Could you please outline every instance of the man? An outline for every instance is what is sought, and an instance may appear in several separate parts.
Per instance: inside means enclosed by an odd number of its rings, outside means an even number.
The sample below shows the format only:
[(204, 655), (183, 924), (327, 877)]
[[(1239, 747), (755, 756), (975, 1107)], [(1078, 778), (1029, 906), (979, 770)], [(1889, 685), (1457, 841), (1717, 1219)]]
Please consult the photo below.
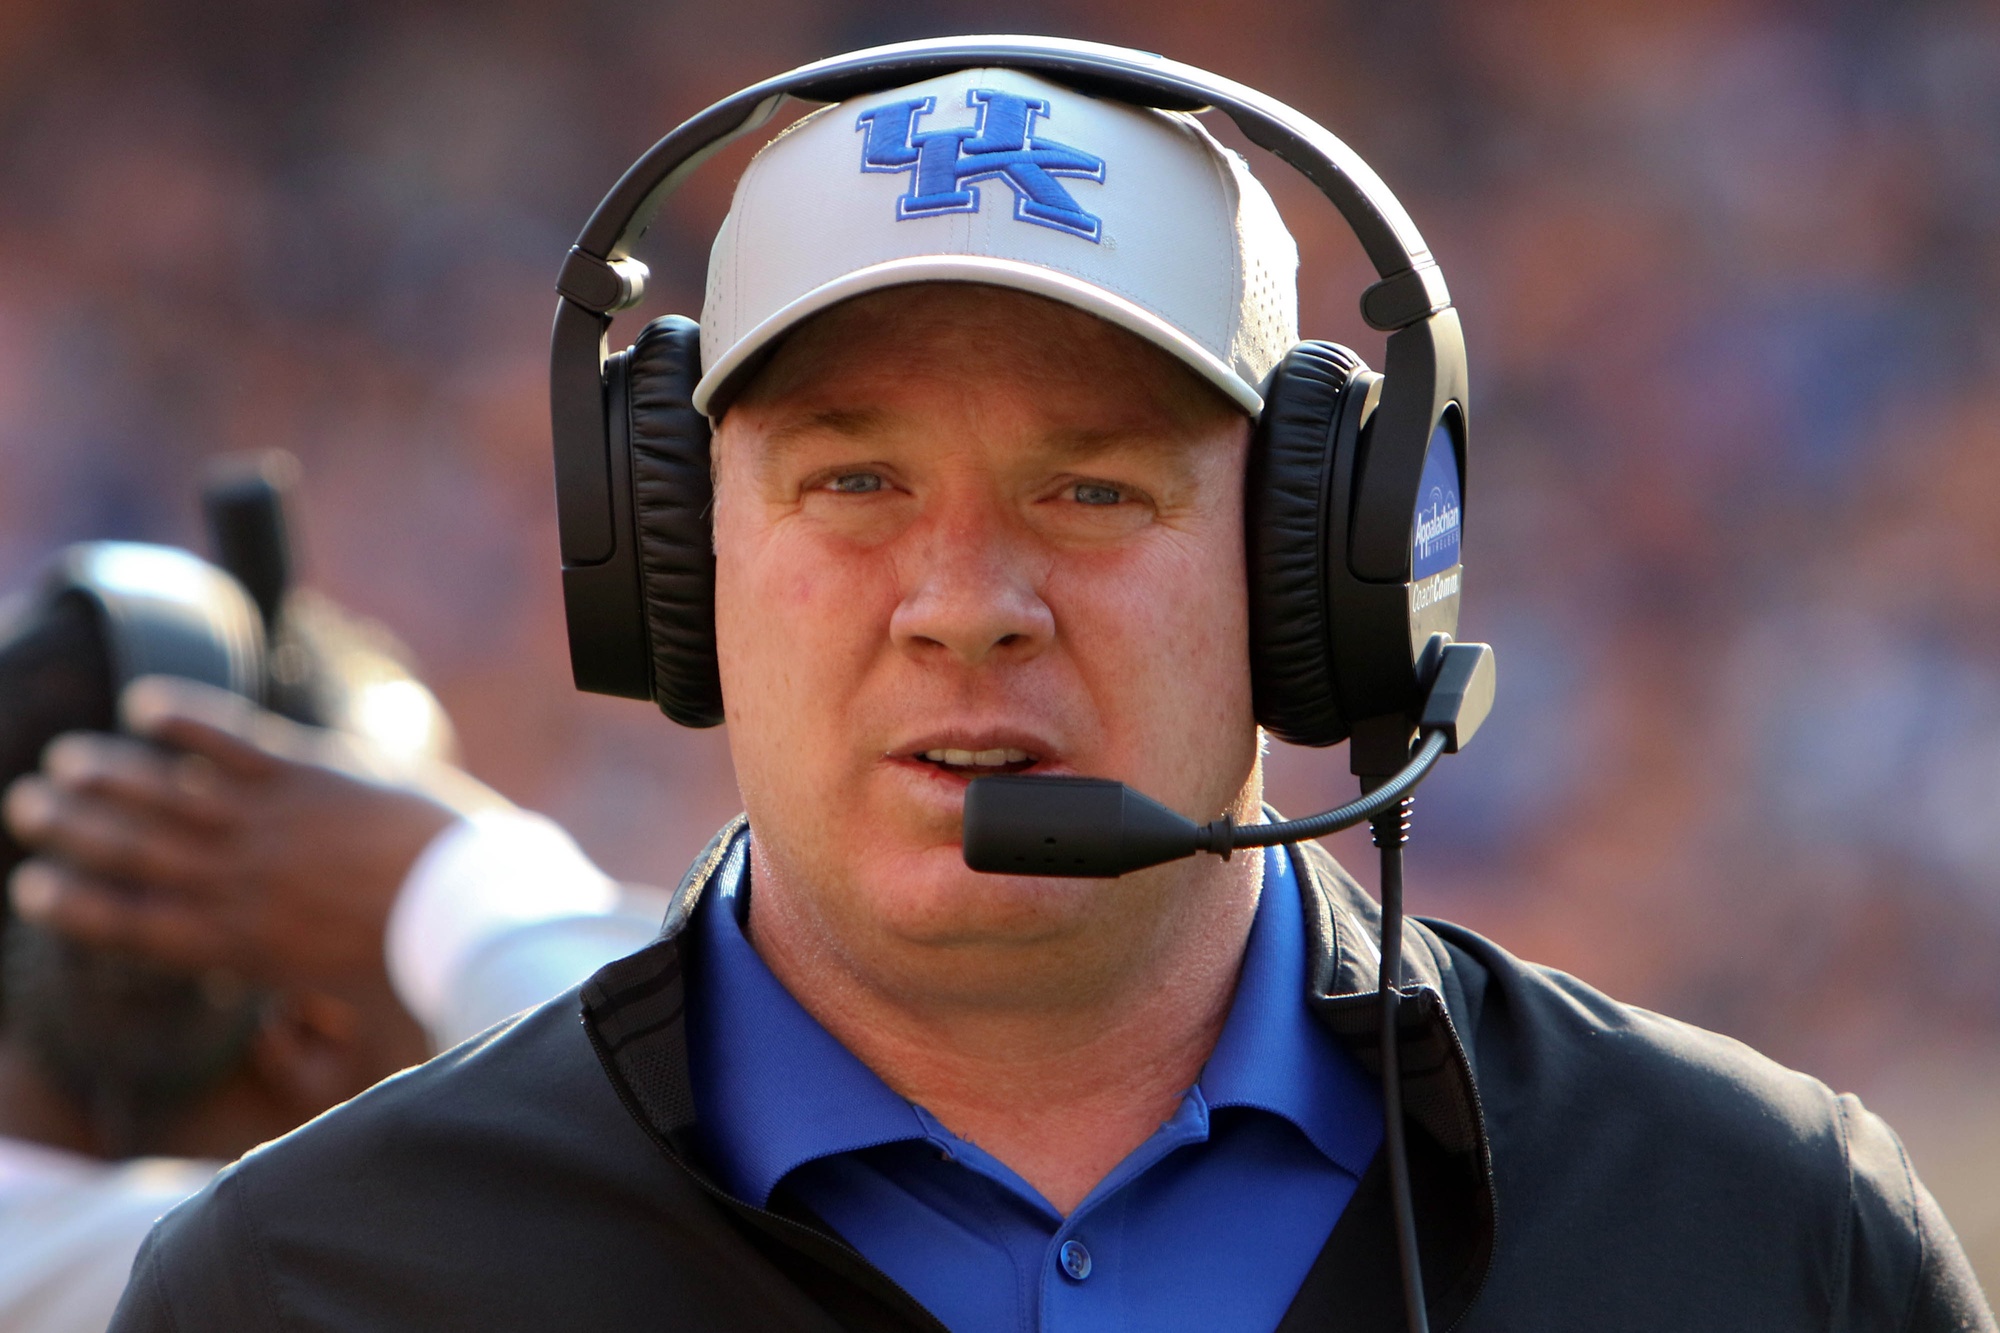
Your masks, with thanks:
[[(726, 828), (683, 880), (661, 941), (486, 1040), (398, 1078), (238, 1164), (158, 1228), (114, 1327), (861, 1329), (1385, 1329), (1403, 1326), (1374, 1086), (1376, 908), (1318, 847), (1176, 863), (1104, 882), (973, 875), (960, 858), (965, 784), (991, 771), (1114, 776), (1193, 817), (1260, 818), (1260, 777), (1244, 604), (1243, 481), (1259, 382), (1293, 338), (1291, 242), (1248, 171), (1188, 119), (1100, 102), (1017, 72), (987, 68), (837, 105), (779, 137), (746, 172), (712, 260), (696, 406), (714, 422), (716, 650), (747, 822)], [(1856, 1105), (1725, 1040), (1619, 1005), (1454, 927), (1411, 924), (1405, 941), (1418, 991), (1401, 1035), (1410, 1154), (1434, 1328), (1993, 1328), (1954, 1239), (1883, 1124)], [(915, 184), (855, 148), (882, 108), (924, 108), (965, 139), (982, 103), (1037, 107), (1082, 182), (1063, 209), (994, 175), (932, 210), (896, 203)], [(1165, 261), (1221, 272), (1167, 316)], [(1110, 137), (1131, 155), (1085, 168)]]
[[(238, 696), (181, 679), (146, 677), (115, 701), (113, 659), (143, 657), (144, 616), (111, 616), (74, 589), (27, 599), (0, 629), (0, 787), (6, 788), (0, 867), (20, 916), (0, 915), (0, 1328), (10, 1333), (93, 1333), (107, 1325), (141, 1239), (159, 1214), (202, 1186), (219, 1165), (402, 1068), (447, 1045), (551, 994), (650, 937), (658, 912), (617, 912), (615, 890), (560, 831), (441, 766), (418, 787), (356, 776), (409, 759), (268, 714)], [(170, 598), (200, 562), (164, 548), (122, 548), (129, 569), (161, 572), (151, 590)], [(201, 624), (201, 599), (183, 600), (184, 625)], [(476, 810), (463, 818), (430, 790)], [(120, 714), (130, 737), (108, 734)]]

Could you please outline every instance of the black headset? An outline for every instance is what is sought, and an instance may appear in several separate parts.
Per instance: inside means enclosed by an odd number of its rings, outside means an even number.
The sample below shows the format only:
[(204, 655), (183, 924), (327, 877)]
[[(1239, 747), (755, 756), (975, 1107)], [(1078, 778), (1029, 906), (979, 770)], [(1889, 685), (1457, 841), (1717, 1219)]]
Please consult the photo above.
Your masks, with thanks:
[(1467, 435), (1467, 379), (1462, 331), (1440, 271), (1406, 212), (1372, 170), (1347, 146), (1304, 115), (1248, 87), (1148, 53), (1047, 37), (973, 36), (882, 46), (809, 64), (722, 99), (665, 136), (625, 173), (593, 213), (562, 266), (551, 353), (551, 400), (565, 603), (574, 680), (585, 691), (652, 700), (676, 723), (713, 727), (725, 716), (715, 650), (709, 423), (690, 403), (700, 372), (698, 324), (677, 315), (652, 321), (628, 350), (606, 356), (610, 315), (641, 300), (648, 271), (628, 254), (671, 191), (715, 150), (770, 121), (786, 97), (826, 104), (967, 68), (1002, 67), (1035, 74), (1086, 94), (1167, 111), (1221, 110), (1249, 140), (1302, 171), (1343, 214), (1379, 276), (1360, 299), (1365, 321), (1388, 334), (1385, 373), (1372, 372), (1348, 349), (1320, 340), (1297, 343), (1272, 374), (1250, 453), (1245, 512), (1252, 673), (1257, 721), (1284, 741), (1323, 747), (1350, 738), (1353, 771), (1379, 777), (1403, 768), (1439, 651), (1456, 631), (1463, 570), (1456, 557)]

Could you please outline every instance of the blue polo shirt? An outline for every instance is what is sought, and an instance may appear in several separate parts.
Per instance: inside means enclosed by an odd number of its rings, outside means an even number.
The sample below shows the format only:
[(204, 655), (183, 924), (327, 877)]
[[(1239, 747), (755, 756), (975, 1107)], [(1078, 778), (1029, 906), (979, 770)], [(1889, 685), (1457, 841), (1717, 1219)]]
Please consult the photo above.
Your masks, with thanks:
[(1065, 1217), (1010, 1168), (893, 1091), (813, 1019), (771, 973), (742, 932), (748, 903), (747, 839), (741, 837), (690, 927), (698, 941), (687, 1006), (691, 1076), (704, 1145), (718, 1183), (748, 1202), (764, 1206), (780, 1184), (957, 1333), (1271, 1332), (1281, 1319), (1381, 1143), (1380, 1102), (1374, 1081), (1308, 1011), (1306, 942), (1298, 886), (1283, 850), (1270, 851), (1237, 992), (1216, 1050), (1173, 1114)]

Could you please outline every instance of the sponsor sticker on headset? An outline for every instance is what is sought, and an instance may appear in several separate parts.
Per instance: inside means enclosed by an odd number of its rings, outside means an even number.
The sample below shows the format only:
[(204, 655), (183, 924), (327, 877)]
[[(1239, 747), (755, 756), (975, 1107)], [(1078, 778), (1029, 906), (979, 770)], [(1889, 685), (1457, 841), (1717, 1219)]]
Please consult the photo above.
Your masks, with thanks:
[(1418, 580), (1444, 571), (1459, 563), (1461, 517), (1457, 452), (1451, 433), (1442, 423), (1434, 431), (1428, 447), (1414, 518), (1412, 562), (1412, 578)]

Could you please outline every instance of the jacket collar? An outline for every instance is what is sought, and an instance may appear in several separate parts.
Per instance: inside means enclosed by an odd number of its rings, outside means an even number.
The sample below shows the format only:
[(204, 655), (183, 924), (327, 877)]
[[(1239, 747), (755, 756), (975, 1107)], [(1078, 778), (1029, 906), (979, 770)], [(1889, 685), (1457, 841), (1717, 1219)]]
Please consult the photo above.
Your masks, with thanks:
[[(1490, 1151), (1472, 1066), (1452, 1012), (1465, 1016), (1464, 999), (1445, 945), (1419, 921), (1405, 920), (1405, 977), (1398, 1026), (1405, 1115), (1421, 1133), (1411, 1136), (1412, 1173), (1418, 1184), (1419, 1233), (1434, 1328), (1448, 1330), (1469, 1307), (1482, 1284), (1493, 1252), (1495, 1209)], [(673, 895), (657, 942), (600, 970), (581, 988), (582, 1020), (621, 1099), (651, 1137), (716, 1194), (721, 1192), (701, 1174), (692, 1133), (696, 1118), (687, 1061), (682, 936), (702, 895), (714, 882), (746, 822), (741, 815), (723, 828), (694, 861)], [(1306, 913), (1311, 1006), (1370, 1072), (1380, 1072), (1378, 971), (1380, 908), (1317, 842), (1288, 847)], [(1373, 1219), (1384, 1203), (1364, 1180), (1363, 1194), (1377, 1200), (1370, 1208), (1351, 1205), (1314, 1270), (1354, 1267), (1360, 1249), (1387, 1234), (1387, 1219)], [(1309, 1278), (1302, 1300), (1317, 1284)]]

